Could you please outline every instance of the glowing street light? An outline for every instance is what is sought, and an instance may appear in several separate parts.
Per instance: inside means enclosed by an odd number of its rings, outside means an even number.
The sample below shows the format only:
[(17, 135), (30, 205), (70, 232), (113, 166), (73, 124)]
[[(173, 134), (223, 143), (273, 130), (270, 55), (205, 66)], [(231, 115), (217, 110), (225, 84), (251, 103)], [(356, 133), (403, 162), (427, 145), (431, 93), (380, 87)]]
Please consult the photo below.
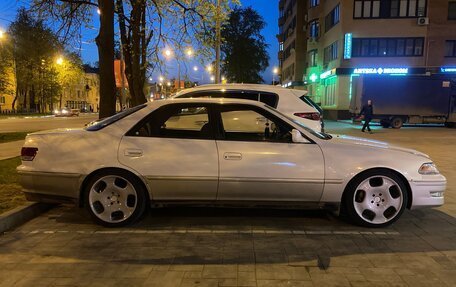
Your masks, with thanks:
[(173, 52), (169, 49), (166, 49), (164, 52), (164, 53), (167, 58), (171, 57), (172, 53)]
[(171, 86), (171, 82), (167, 82), (167, 86), (170, 87)]
[(63, 56), (62, 58), (61, 56), (56, 59), (56, 64), (61, 65), (62, 65), (64, 61)]
[(98, 7), (97, 9), (97, 14), (100, 15), (101, 15), (101, 11)]
[(208, 65), (207, 68), (206, 68), (209, 73), (211, 73), (213, 71), (213, 67), (210, 65)]
[(279, 71), (280, 70), (276, 67), (274, 67), (273, 70), (273, 76), (272, 83), (274, 86), (275, 82), (275, 76), (278, 75)]
[(194, 66), (193, 69), (196, 73), (198, 71), (198, 67), (196, 66)]
[(159, 82), (161, 83), (165, 80), (164, 79), (161, 75), (159, 78)]
[(194, 53), (194, 52), (192, 48), (188, 48), (185, 53), (187, 53), (185, 54), (189, 57), (192, 57)]
[(215, 76), (211, 76), (210, 79), (213, 83), (215, 80)]
[(3, 39), (5, 36), (5, 32), (4, 31), (0, 29), (0, 39)]

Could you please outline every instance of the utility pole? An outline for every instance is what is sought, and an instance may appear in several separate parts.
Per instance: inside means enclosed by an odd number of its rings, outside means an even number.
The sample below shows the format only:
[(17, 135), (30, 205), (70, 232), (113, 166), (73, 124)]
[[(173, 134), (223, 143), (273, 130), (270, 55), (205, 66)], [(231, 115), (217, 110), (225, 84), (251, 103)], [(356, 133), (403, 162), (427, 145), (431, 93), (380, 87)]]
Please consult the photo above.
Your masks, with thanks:
[(218, 84), (220, 83), (221, 74), (220, 71), (220, 63), (221, 51), (220, 50), (221, 42), (221, 0), (217, 0), (216, 21), (216, 60), (215, 67), (216, 71), (215, 76), (215, 83)]

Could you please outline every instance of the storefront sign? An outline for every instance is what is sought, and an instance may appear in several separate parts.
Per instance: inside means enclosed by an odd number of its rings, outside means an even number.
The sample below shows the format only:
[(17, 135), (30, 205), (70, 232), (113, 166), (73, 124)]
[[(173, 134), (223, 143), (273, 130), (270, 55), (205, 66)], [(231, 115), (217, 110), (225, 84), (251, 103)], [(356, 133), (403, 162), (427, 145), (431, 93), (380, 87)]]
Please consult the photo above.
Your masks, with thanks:
[(346, 33), (344, 39), (344, 59), (351, 59), (352, 51), (352, 33)]
[(333, 70), (329, 70), (321, 74), (320, 75), (320, 79), (324, 79), (329, 77), (330, 76), (335, 74), (335, 69), (331, 69)]
[(456, 73), (456, 67), (441, 67), (440, 69), (442, 73)]
[(353, 74), (373, 74), (382, 75), (384, 74), (389, 75), (408, 74), (408, 68), (355, 68)]

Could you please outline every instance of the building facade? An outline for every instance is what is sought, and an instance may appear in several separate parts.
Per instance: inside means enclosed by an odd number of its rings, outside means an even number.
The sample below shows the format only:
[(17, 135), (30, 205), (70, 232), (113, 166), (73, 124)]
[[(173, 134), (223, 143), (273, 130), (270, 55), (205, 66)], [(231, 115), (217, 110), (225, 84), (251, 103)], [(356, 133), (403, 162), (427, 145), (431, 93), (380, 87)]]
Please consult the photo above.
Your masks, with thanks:
[(80, 111), (91, 112), (98, 112), (99, 108), (99, 98), (100, 100), (99, 88), (100, 84), (99, 80), (98, 69), (93, 68), (89, 67), (84, 67), (84, 76), (76, 83), (70, 86), (63, 88), (61, 101), (57, 103), (57, 107), (66, 107), (74, 109), (79, 109)]
[(303, 78), (306, 66), (306, 51), (307, 39), (305, 35), (305, 32), (307, 28), (306, 22), (307, 12), (307, 1), (303, 0), (281, 0), (279, 3), (279, 33), (277, 36), (279, 43), (279, 55), (280, 77), (282, 84), (287, 87), (300, 88), (304, 88), (304, 83)]
[(389, 77), (404, 76), (431, 76), (435, 74), (445, 74), (450, 78), (456, 76), (456, 24), (456, 0), (307, 0), (307, 26), (304, 35), (307, 39), (306, 65), (303, 80), (311, 98), (325, 109), (325, 118), (344, 119), (359, 111), (360, 107), (352, 101), (354, 95), (362, 93), (364, 79), (375, 76)]

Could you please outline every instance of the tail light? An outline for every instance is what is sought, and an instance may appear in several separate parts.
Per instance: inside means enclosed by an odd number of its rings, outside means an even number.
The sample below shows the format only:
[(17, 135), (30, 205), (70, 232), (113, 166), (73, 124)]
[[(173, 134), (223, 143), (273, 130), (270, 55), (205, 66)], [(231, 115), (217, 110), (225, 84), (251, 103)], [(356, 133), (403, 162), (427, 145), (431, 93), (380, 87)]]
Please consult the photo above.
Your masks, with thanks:
[(21, 160), (24, 161), (33, 161), (37, 153), (38, 149), (39, 148), (31, 147), (22, 147), (21, 152)]
[(294, 113), (294, 115), (299, 117), (311, 120), (316, 120), (316, 121), (321, 119), (321, 117), (319, 113), (309, 112), (311, 113)]

